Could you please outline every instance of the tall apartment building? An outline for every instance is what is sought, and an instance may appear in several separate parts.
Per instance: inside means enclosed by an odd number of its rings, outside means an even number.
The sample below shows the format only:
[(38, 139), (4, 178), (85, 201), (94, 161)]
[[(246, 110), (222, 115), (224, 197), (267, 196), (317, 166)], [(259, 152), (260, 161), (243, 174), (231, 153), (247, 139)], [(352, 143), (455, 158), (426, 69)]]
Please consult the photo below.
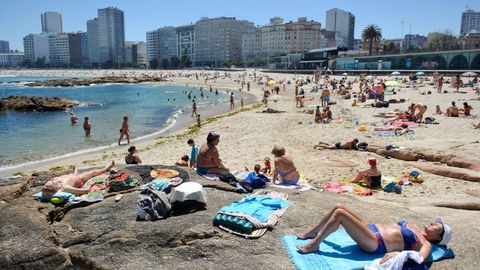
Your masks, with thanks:
[(21, 65), (24, 59), (24, 53), (12, 52), (8, 52), (10, 53), (0, 53), (0, 67), (13, 67), (13, 68), (17, 67)]
[(194, 24), (190, 25), (176, 27), (177, 43), (177, 49), (178, 57), (181, 58), (184, 53), (190, 58), (190, 61), (194, 62), (195, 43), (195, 39)]
[(10, 52), (9, 43), (8, 41), (0, 40), (0, 53), (8, 53)]
[(190, 59), (193, 59), (194, 49), (194, 27), (192, 26), (171, 27), (173, 26), (163, 27), (153, 31), (147, 32), (147, 58), (149, 62), (155, 60), (160, 64), (163, 59), (170, 59), (174, 56), (180, 58), (183, 51), (187, 49)]
[(346, 47), (349, 49), (354, 49), (354, 37), (355, 21), (355, 17), (352, 13), (336, 8), (330, 10), (326, 11), (326, 31), (338, 33), (339, 37), (338, 36), (337, 46), (341, 46)]
[(24, 37), (24, 43), (25, 59), (35, 63), (39, 59), (44, 59), (45, 63), (51, 66), (63, 66), (72, 64), (83, 65), (85, 60), (84, 55), (82, 55), (82, 50), (81, 46), (82, 42), (82, 36), (85, 36), (85, 33), (57, 33), (49, 32), (51, 33), (31, 34)]
[(23, 38), (24, 54), (24, 59), (29, 61), (33, 62), (37, 59), (35, 59), (34, 48), (33, 34), (29, 34)]
[(238, 20), (234, 17), (222, 17), (209, 19), (205, 17), (196, 22), (194, 30), (195, 40), (195, 57), (194, 62), (196, 66), (209, 65), (213, 65), (218, 66), (225, 62), (242, 62), (242, 36), (254, 33), (255, 28), (253, 23), (243, 20)]
[(125, 63), (128, 64), (133, 64), (133, 50), (132, 52), (133, 47), (136, 42), (134, 41), (125, 41)]
[(138, 66), (147, 67), (148, 63), (147, 62), (147, 47), (145, 42), (139, 42), (135, 44), (134, 44), (132, 48), (133, 60), (134, 61), (133, 63)]
[(147, 65), (147, 58), (146, 53), (147, 55), (146, 43), (144, 42), (132, 41), (126, 41), (125, 48), (125, 63), (127, 64), (131, 64), (135, 66), (139, 66), (146, 67)]
[(480, 12), (475, 12), (475, 11), (471, 9), (467, 9), (466, 11), (462, 12), (461, 23), (460, 35), (465, 35), (469, 33), (469, 32), (473, 30), (480, 31)]
[(256, 28), (255, 32), (243, 37), (242, 44), (243, 61), (248, 62), (254, 60), (267, 60), (272, 57), (292, 53), (308, 51), (320, 47), (322, 38), (321, 25), (319, 22), (309, 21), (304, 17), (299, 18), (296, 22), (291, 22), (284, 23), (283, 19), (279, 17), (270, 18), (270, 23)]
[(99, 53), (98, 46), (99, 48), (98, 33), (98, 20), (99, 19), (95, 18), (87, 21), (87, 37), (88, 37), (87, 41), (88, 55), (89, 63), (99, 65), (97, 64), (101, 63)]
[(124, 19), (124, 13), (120, 9), (113, 7), (107, 7), (109, 8), (99, 9), (97, 12), (98, 17), (91, 20), (87, 21), (87, 29), (89, 53), (90, 62), (94, 65), (101, 65), (110, 60), (113, 65), (122, 64), (125, 62), (125, 42)]
[(62, 16), (60, 13), (56, 12), (49, 11), (41, 14), (41, 18), (42, 32), (45, 33), (59, 33), (63, 32), (62, 21)]

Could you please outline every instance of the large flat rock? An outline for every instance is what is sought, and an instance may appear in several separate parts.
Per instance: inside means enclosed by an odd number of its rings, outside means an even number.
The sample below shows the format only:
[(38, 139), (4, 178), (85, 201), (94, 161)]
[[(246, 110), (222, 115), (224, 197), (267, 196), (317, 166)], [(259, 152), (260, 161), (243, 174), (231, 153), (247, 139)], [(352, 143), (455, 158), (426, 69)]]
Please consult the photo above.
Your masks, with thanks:
[[(212, 225), (212, 219), (220, 208), (242, 198), (244, 195), (231, 192), (228, 184), (204, 180), (189, 170), (191, 180), (205, 184), (208, 195), (207, 209), (190, 214), (171, 217), (164, 220), (137, 222), (136, 215), (138, 191), (127, 192), (119, 202), (114, 202), (114, 196), (108, 197), (102, 202), (83, 207), (63, 209), (63, 216), (52, 222), (51, 213), (61, 212), (62, 208), (32, 200), (31, 195), (49, 174), (40, 175), (34, 184), (34, 188), (0, 208), (0, 269), (261, 269), (294, 269), (280, 239), (281, 235), (302, 232), (319, 220), (336, 203), (343, 203), (357, 211), (373, 222), (388, 222), (403, 218), (417, 223), (428, 222), (440, 211), (449, 211), (449, 216), (454, 210), (409, 209), (400, 207), (387, 203), (383, 205), (362, 201), (353, 196), (342, 196), (326, 192), (313, 191), (299, 192), (288, 190), (290, 206), (276, 227), (257, 240), (248, 240), (227, 233)], [(480, 229), (471, 220), (452, 225), (455, 232), (452, 246), (458, 255), (456, 259), (435, 263), (433, 269), (473, 269), (470, 267), (479, 263), (476, 255), (480, 250), (476, 236), (480, 234)], [(462, 210), (455, 210), (460, 220)]]

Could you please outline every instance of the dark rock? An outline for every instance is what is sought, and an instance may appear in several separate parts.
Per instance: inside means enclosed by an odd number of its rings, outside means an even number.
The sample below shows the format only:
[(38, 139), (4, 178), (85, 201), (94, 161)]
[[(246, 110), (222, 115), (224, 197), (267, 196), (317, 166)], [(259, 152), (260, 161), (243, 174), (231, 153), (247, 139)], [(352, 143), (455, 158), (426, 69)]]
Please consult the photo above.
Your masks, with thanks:
[[(228, 184), (217, 181), (211, 181), (201, 178), (192, 169), (187, 169), (191, 181), (196, 181), (207, 187), (208, 199), (206, 210), (178, 216), (173, 216), (163, 220), (136, 222), (137, 198), (140, 191), (134, 190), (123, 194), (122, 200), (115, 202), (113, 194), (101, 202), (82, 207), (71, 208), (65, 212), (66, 205), (61, 207), (35, 201), (31, 197), (32, 193), (40, 190), (40, 184), (55, 175), (47, 173), (37, 173), (32, 177), (31, 184), (32, 188), (0, 209), (0, 269), (283, 269), (295, 269), (285, 250), (280, 237), (285, 234), (304, 232), (328, 212), (335, 203), (344, 203), (373, 222), (388, 222), (401, 218), (418, 222), (427, 222), (432, 218), (414, 212), (407, 207), (389, 204), (379, 207), (378, 202), (371, 203), (359, 200), (354, 196), (342, 196), (326, 192), (309, 191), (300, 193), (293, 190), (277, 190), (289, 194), (290, 205), (277, 226), (259, 239), (251, 240), (229, 234), (212, 225), (212, 219), (220, 208), (242, 198), (244, 195), (222, 190), (228, 188)], [(456, 224), (457, 231), (451, 247), (460, 255), (455, 259), (434, 263), (434, 267), (441, 269), (449, 269), (461, 266), (475, 265), (476, 255), (480, 250), (477, 239), (473, 237), (478, 231), (463, 225)], [(50, 219), (51, 212), (63, 212), (62, 216), (55, 221)]]
[(12, 96), (0, 99), (0, 110), (24, 111), (60, 111), (69, 109), (79, 105), (78, 103), (68, 99), (56, 97), (51, 98), (34, 96), (33, 97), (21, 96)]
[(81, 79), (76, 78), (68, 79), (46, 80), (41, 81), (37, 81), (25, 84), (26, 86), (35, 87), (45, 86), (46, 87), (63, 87), (84, 86), (88, 86), (94, 84), (119, 83), (133, 83), (156, 82), (162, 82), (166, 80), (156, 77), (129, 78), (125, 77), (97, 77), (99, 78)]

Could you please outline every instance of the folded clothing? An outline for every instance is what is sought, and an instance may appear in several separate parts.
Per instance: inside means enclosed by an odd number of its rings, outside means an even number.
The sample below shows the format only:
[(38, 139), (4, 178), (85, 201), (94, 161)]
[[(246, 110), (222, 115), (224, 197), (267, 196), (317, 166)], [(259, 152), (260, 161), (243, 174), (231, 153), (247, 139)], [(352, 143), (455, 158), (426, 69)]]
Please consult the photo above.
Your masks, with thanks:
[(242, 213), (253, 217), (261, 222), (267, 222), (270, 215), (275, 211), (284, 208), (288, 207), (289, 203), (285, 200), (278, 198), (272, 198), (268, 196), (263, 195), (259, 196), (247, 196), (239, 201), (235, 201), (229, 206), (221, 208), (220, 212)]

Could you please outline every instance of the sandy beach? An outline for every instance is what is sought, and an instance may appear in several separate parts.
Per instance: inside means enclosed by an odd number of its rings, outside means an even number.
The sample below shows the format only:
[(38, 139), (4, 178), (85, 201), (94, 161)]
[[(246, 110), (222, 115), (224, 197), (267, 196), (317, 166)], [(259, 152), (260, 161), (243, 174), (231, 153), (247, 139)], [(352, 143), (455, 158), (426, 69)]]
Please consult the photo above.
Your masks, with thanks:
[[(245, 85), (243, 91), (251, 95), (245, 102), (245, 110), (239, 112), (240, 102), (236, 98), (234, 111), (230, 111), (227, 104), (210, 111), (202, 118), (206, 120), (198, 130), (187, 130), (195, 122), (189, 117), (179, 119), (178, 124), (163, 134), (135, 142), (140, 155), (145, 164), (158, 164), (173, 165), (181, 156), (190, 152), (186, 139), (193, 138), (197, 144), (204, 143), (208, 132), (217, 131), (222, 135), (218, 149), (225, 165), (232, 171), (243, 170), (244, 166), (252, 167), (256, 163), (261, 164), (265, 156), (272, 158), (271, 151), (274, 144), (283, 145), (294, 160), (296, 166), (314, 187), (321, 189), (324, 185), (353, 177), (357, 171), (367, 167), (366, 158), (376, 157), (383, 175), (399, 177), (404, 172), (416, 169), (404, 161), (377, 155), (370, 152), (339, 150), (317, 150), (312, 147), (320, 141), (332, 143), (343, 142), (356, 138), (371, 145), (392, 145), (436, 152), (443, 155), (456, 155), (480, 165), (480, 130), (472, 128), (472, 124), (480, 123), (480, 118), (454, 118), (434, 114), (436, 105), (440, 105), (443, 113), (453, 100), (460, 108), (465, 99), (473, 108), (472, 115), (480, 115), (480, 101), (471, 86), (460, 89), (467, 93), (455, 93), (448, 83), (443, 86), (448, 93), (438, 94), (434, 86), (426, 84), (418, 88), (402, 88), (395, 94), (385, 98), (406, 99), (406, 103), (390, 104), (389, 108), (362, 107), (372, 100), (352, 108), (352, 99), (344, 100), (334, 93), (331, 99), (337, 103), (331, 106), (334, 122), (327, 124), (314, 124), (314, 115), (303, 112), (308, 106), (320, 103), (319, 92), (311, 93), (309, 84), (303, 87), (306, 94), (305, 108), (296, 108), (294, 98), (294, 82), (298, 79), (306, 79), (307, 75), (266, 73), (247, 69), (247, 75), (267, 76), (277, 81), (290, 80), (293, 84), (286, 84), (286, 92), (280, 84), (280, 97), (275, 101), (269, 101), (269, 107), (284, 112), (280, 113), (261, 113), (266, 107), (259, 104), (266, 86), (253, 81), (253, 76), (247, 76), (244, 80), (252, 85), (249, 93)], [(379, 192), (372, 196), (338, 195), (337, 196), (354, 196), (352, 207), (357, 203), (364, 208), (368, 205), (388, 209), (380, 222), (390, 222), (402, 217), (388, 211), (401, 208), (401, 213), (408, 212), (412, 222), (420, 224), (427, 222), (438, 216), (443, 216), (455, 232), (450, 246), (455, 249), (458, 255), (454, 260), (434, 264), (433, 269), (474, 269), (466, 263), (480, 262), (474, 253), (480, 251), (480, 243), (476, 237), (480, 232), (480, 211), (476, 210), (455, 209), (436, 205), (480, 205), (480, 183), (445, 177), (421, 171), (424, 183), (404, 187), (401, 195)], [(231, 78), (219, 78), (205, 82), (203, 78), (196, 80), (194, 75), (187, 78), (178, 76), (182, 71), (135, 71), (47, 70), (20, 70), (16, 71), (0, 71), (0, 75), (82, 77), (112, 75), (142, 76), (143, 72), (155, 77), (160, 74), (172, 83), (183, 85), (220, 88), (238, 91), (241, 86), (237, 81), (244, 71), (231, 72)], [(406, 110), (410, 102), (427, 104), (426, 117), (434, 117), (439, 124), (413, 127), (415, 134), (391, 137), (377, 137), (373, 128), (384, 127), (387, 119), (374, 116), (379, 113), (397, 109)], [(95, 152), (14, 169), (7, 173), (19, 171), (27, 175), (35, 171), (56, 170), (75, 164), (83, 168), (104, 165), (106, 160), (114, 159), (118, 164), (123, 164), (127, 146), (120, 146)], [(306, 229), (313, 220), (298, 220), (296, 228), (286, 229), (294, 232)], [(311, 194), (324, 204), (332, 204), (323, 194), (329, 191)], [(338, 160), (356, 163), (356, 167), (335, 166)], [(366, 125), (366, 131), (360, 131), (355, 122)], [(359, 89), (358, 83), (354, 83), (352, 89)], [(347, 80), (353, 80), (356, 76), (347, 76)], [(204, 71), (211, 75), (214, 71)], [(342, 76), (332, 76), (338, 80)], [(433, 94), (420, 94), (429, 91)], [(203, 71), (187, 71), (193, 73)]]

